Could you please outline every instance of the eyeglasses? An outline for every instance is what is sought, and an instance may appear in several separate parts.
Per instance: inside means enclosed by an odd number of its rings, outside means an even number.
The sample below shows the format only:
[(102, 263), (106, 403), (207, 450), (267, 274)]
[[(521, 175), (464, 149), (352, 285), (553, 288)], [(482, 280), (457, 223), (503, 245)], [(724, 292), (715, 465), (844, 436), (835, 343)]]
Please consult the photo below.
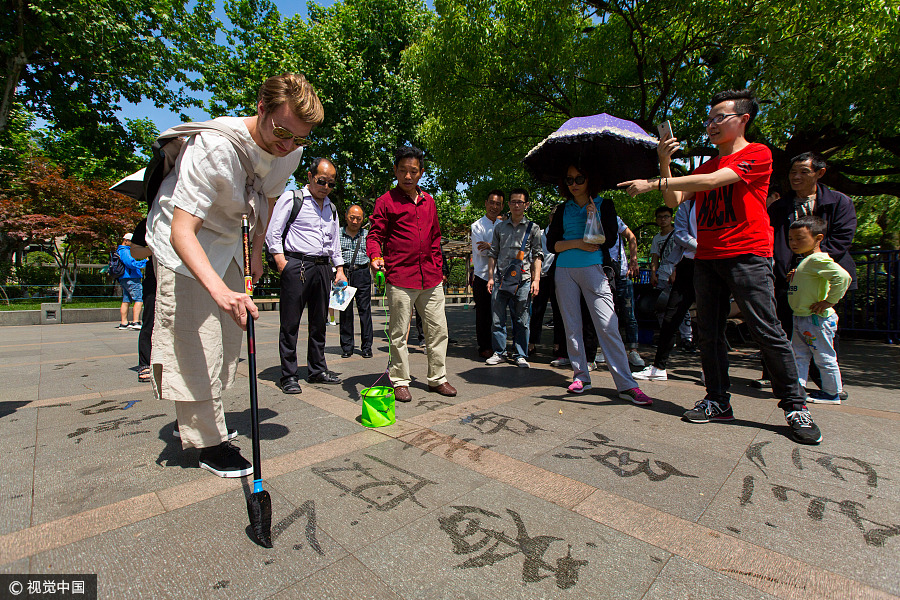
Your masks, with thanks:
[(315, 184), (322, 186), (326, 186), (333, 189), (336, 185), (336, 182), (332, 181), (327, 181), (327, 180), (323, 178), (319, 178), (315, 180)]
[(511, 205), (523, 205), (527, 203), (523, 200), (510, 200), (509, 203)]
[(582, 175), (577, 176), (573, 178), (574, 177), (567, 176), (565, 179), (565, 183), (569, 186), (575, 185), (575, 184), (579, 185), (583, 185), (586, 181), (586, 177)]
[(729, 114), (719, 114), (713, 117), (707, 118), (703, 123), (704, 127), (708, 127), (712, 124), (720, 124), (727, 118), (733, 116), (739, 116), (748, 113), (731, 113)]
[(273, 133), (277, 138), (285, 140), (290, 139), (299, 147), (305, 147), (311, 145), (312, 142), (308, 139), (300, 136), (296, 136), (288, 130), (275, 124), (273, 119), (272, 123), (273, 125)]

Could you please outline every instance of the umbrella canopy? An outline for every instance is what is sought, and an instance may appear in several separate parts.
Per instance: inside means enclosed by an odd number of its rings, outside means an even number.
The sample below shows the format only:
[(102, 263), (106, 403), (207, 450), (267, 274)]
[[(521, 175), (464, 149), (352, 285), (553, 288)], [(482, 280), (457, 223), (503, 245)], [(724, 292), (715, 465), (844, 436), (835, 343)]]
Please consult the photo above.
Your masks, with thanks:
[(143, 192), (144, 182), (144, 178), (145, 168), (138, 171), (127, 176), (109, 188), (111, 190), (131, 197), (136, 199), (140, 199)]
[(612, 189), (619, 182), (632, 179), (652, 177), (658, 175), (658, 161), (656, 150), (658, 140), (633, 122), (602, 113), (597, 115), (569, 119), (557, 130), (533, 148), (523, 160), (526, 170), (539, 182), (559, 185), (566, 173), (566, 169), (573, 164), (580, 165), (592, 174), (603, 178), (602, 189)]

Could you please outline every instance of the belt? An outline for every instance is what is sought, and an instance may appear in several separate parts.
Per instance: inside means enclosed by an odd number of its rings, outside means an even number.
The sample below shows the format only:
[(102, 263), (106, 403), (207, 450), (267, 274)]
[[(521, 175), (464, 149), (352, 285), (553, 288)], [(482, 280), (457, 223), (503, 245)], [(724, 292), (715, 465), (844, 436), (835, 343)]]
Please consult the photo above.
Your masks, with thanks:
[(289, 251), (285, 251), (284, 254), (289, 257), (309, 262), (318, 265), (326, 265), (330, 263), (330, 257), (325, 255), (309, 255), (297, 252)]
[(367, 268), (369, 264), (369, 262), (367, 262), (363, 264), (353, 265), (347, 268), (351, 272), (353, 272), (362, 269)]

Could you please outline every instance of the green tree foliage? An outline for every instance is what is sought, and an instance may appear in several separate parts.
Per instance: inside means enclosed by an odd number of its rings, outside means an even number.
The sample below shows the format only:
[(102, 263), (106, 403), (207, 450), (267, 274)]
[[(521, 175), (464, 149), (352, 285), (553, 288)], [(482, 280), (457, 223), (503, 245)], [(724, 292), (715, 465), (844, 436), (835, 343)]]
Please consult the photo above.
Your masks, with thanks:
[(186, 0), (10, 0), (4, 3), (0, 20), (0, 57), (5, 67), (0, 100), (0, 132), (5, 131), (14, 101), (22, 103), (27, 110), (65, 131), (80, 130), (80, 144), (89, 148), (106, 138), (99, 125), (104, 125), (123, 138), (128, 135), (115, 116), (120, 100), (139, 103), (144, 98), (175, 108), (196, 103), (181, 90), (172, 91), (171, 82), (193, 83), (185, 69), (190, 63), (188, 57), (216, 34), (214, 24), (208, 17), (214, 6), (213, 0), (198, 0), (188, 9)]
[(371, 211), (373, 199), (388, 189), (393, 178), (391, 166), (393, 150), (399, 144), (417, 141), (417, 129), (423, 116), (415, 80), (405, 75), (401, 68), (401, 54), (430, 24), (431, 15), (420, 0), (347, 0), (326, 8), (310, 3), (308, 23), (297, 16), (284, 20), (270, 0), (227, 0), (224, 8), (229, 21), (225, 45), (210, 45), (193, 65), (213, 97), (207, 106), (211, 114), (252, 114), (256, 109), (256, 96), (260, 83), (269, 76), (284, 72), (303, 72), (316, 89), (325, 109), (325, 121), (313, 134), (315, 142), (306, 152), (306, 156), (327, 156), (337, 164), (341, 184), (331, 196), (344, 208), (351, 203), (362, 203), (367, 213)]
[[(530, 148), (569, 118), (605, 112), (633, 120), (652, 133), (657, 122), (671, 118), (677, 136), (685, 143), (684, 157), (687, 161), (712, 156), (702, 125), (710, 96), (721, 89), (753, 87), (764, 105), (753, 134), (772, 148), (776, 159), (775, 180), (784, 182), (789, 157), (806, 150), (820, 151), (832, 164), (825, 183), (856, 196), (900, 195), (900, 106), (888, 96), (900, 81), (900, 14), (897, 0), (854, 0), (812, 8), (784, 0), (762, 0), (750, 3), (684, 0), (436, 0), (439, 17), (434, 27), (407, 53), (407, 67), (419, 78), (427, 113), (421, 133), (441, 167), (441, 186), (472, 185), (520, 170), (520, 161)], [(659, 200), (647, 200), (648, 209)]]

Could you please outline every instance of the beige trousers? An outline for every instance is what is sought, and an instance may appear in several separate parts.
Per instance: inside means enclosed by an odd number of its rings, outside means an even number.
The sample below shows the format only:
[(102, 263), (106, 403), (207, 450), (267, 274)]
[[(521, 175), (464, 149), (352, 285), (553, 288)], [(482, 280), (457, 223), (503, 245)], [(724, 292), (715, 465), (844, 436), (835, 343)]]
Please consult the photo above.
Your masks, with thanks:
[(407, 340), (411, 315), (414, 306), (422, 318), (427, 349), (428, 365), (427, 382), (429, 386), (438, 386), (447, 381), (445, 364), (448, 339), (448, 332), (445, 311), (445, 302), (442, 284), (423, 290), (397, 287), (387, 283), (386, 292), (390, 312), (389, 319), (389, 333), (391, 344), (391, 364), (389, 375), (394, 386), (406, 386), (410, 385), (409, 358)]
[[(195, 279), (177, 273), (157, 263), (157, 293), (151, 357), (154, 391), (158, 398), (174, 401), (183, 448), (214, 446), (226, 440), (227, 430), (221, 398), (223, 392), (234, 383), (242, 340), (242, 331), (229, 314), (220, 310), (207, 291)], [(223, 279), (230, 289), (243, 290), (243, 281), (238, 264), (231, 262)]]

